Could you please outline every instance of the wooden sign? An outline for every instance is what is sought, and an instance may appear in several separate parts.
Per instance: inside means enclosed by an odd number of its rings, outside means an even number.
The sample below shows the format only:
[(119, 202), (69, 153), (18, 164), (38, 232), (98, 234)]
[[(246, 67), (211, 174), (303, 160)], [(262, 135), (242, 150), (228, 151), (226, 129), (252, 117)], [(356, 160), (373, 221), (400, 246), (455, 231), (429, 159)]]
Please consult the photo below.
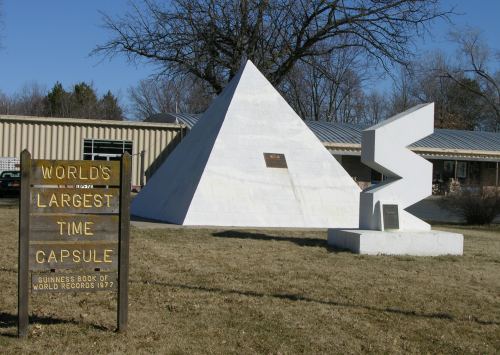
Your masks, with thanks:
[(32, 292), (65, 292), (69, 291), (74, 292), (86, 292), (109, 291), (116, 291), (118, 282), (118, 272), (82, 272), (80, 273), (46, 273), (32, 274), (31, 283)]
[(100, 189), (94, 188), (31, 188), (31, 212), (36, 213), (84, 213), (107, 214), (117, 214), (119, 210), (119, 190), (115, 188)]
[(48, 160), (33, 160), (31, 167), (31, 185), (71, 185), (88, 184), (95, 185), (120, 186), (120, 161), (92, 161), (88, 160), (78, 161)]
[(103, 241), (116, 241), (119, 230), (119, 216), (115, 214), (111, 215), (83, 214), (36, 214), (32, 213), (30, 224), (30, 243), (41, 241), (55, 241), (59, 242), (90, 241), (96, 240)]
[[(128, 265), (130, 198), (130, 183), (131, 161), (129, 153), (125, 153), (120, 161), (86, 161), (32, 160), (29, 152), (25, 150), (21, 155), (21, 186), (19, 236), (18, 335), (23, 338), (27, 335), (28, 319), (28, 297), (30, 288), (33, 294), (51, 292), (79, 292), (118, 291), (117, 327), (120, 332), (126, 330), (128, 317)], [(29, 284), (29, 272), (33, 273)]]

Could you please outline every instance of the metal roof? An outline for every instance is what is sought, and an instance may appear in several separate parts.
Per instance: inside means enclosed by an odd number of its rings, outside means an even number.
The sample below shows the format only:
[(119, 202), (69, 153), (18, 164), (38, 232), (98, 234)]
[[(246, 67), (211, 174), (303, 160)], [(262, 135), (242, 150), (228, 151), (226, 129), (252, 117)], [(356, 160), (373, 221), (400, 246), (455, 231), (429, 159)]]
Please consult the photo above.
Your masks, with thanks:
[[(485, 151), (494, 152), (500, 152), (500, 133), (479, 131), (471, 131), (444, 129), (436, 129), (433, 134), (418, 141), (409, 146), (414, 149), (461, 150)], [(307, 125), (324, 144), (344, 144), (356, 146), (361, 144), (361, 139), (362, 131), (370, 126), (366, 125), (346, 123), (339, 123), (319, 121), (304, 121)], [(176, 114), (168, 114), (176, 118), (177, 123), (184, 123), (190, 130), (202, 115), (198, 114), (174, 113)]]
[(86, 119), (78, 118), (69, 118), (51, 117), (33, 116), (11, 115), (6, 115), (0, 114), (0, 121), (16, 123), (41, 124), (46, 124), (76, 126), (88, 126), (92, 125), (99, 126), (124, 127), (131, 128), (143, 128), (147, 129), (156, 128), (163, 130), (167, 128), (172, 129), (180, 129), (178, 122), (158, 121), (112, 120)]
[(145, 119), (144, 122), (152, 122), (161, 123), (159, 122), (167, 123), (171, 123), (184, 124), (190, 129), (196, 124), (201, 115), (196, 114), (178, 113), (158, 113), (160, 114), (155, 114)]

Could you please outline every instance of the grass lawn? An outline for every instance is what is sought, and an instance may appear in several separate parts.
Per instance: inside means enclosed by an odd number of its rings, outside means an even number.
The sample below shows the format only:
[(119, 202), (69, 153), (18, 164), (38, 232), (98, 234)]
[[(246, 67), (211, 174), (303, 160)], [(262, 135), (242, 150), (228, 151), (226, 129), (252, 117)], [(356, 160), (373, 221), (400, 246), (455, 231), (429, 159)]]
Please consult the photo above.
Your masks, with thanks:
[(383, 353), (500, 353), (500, 226), (480, 228), (441, 226), (435, 228), (463, 233), (465, 237), (465, 255), (461, 257), (409, 257), (361, 256), (329, 249), (326, 245), (326, 231), (227, 230), (179, 228), (155, 229), (132, 229), (130, 257), (131, 262), (129, 320), (129, 331), (125, 334), (114, 333), (116, 301), (112, 293), (44, 294), (31, 297), (29, 339), (16, 339), (17, 275), (17, 208), (0, 206), (0, 353), (235, 353), (239, 354), (340, 353), (376, 352)]

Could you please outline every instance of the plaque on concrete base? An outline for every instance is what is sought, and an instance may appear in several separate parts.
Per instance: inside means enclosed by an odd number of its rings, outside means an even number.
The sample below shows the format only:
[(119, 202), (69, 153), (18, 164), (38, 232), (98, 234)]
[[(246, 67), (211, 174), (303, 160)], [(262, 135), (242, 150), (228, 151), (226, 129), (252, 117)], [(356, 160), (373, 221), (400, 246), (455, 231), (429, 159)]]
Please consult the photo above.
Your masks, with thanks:
[(383, 211), (383, 226), (384, 230), (399, 230), (399, 220), (398, 205), (396, 204), (383, 204), (382, 213)]

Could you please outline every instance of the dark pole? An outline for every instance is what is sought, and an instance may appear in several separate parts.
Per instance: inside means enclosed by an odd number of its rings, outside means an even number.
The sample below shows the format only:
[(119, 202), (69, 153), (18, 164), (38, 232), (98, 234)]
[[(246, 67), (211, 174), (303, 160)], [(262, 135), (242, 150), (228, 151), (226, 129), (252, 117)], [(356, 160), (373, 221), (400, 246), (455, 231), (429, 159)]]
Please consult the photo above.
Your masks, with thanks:
[(120, 203), (119, 226), (119, 273), (118, 277), (119, 281), (118, 288), (117, 330), (120, 332), (126, 331), (128, 319), (128, 286), (129, 264), (129, 235), (130, 213), (130, 201), (131, 183), (130, 179), (131, 171), (131, 157), (129, 153), (125, 152), (122, 157), (120, 167)]
[(29, 210), (30, 212), (30, 183), (31, 161), (31, 155), (28, 150), (23, 150), (21, 154), (21, 183), (20, 198), (19, 221), (18, 278), (18, 337), (26, 337), (29, 322), (28, 309), (28, 298), (29, 288), (28, 271), (29, 265), (28, 258), (30, 219)]
[(141, 163), (141, 167), (140, 174), (141, 172), (140, 181), (141, 189), (144, 187), (145, 183), (144, 179), (145, 175), (145, 160), (144, 162), (145, 156), (145, 150), (142, 150), (140, 154)]
[(498, 191), (499, 179), (499, 162), (496, 162), (496, 185), (495, 185)]

